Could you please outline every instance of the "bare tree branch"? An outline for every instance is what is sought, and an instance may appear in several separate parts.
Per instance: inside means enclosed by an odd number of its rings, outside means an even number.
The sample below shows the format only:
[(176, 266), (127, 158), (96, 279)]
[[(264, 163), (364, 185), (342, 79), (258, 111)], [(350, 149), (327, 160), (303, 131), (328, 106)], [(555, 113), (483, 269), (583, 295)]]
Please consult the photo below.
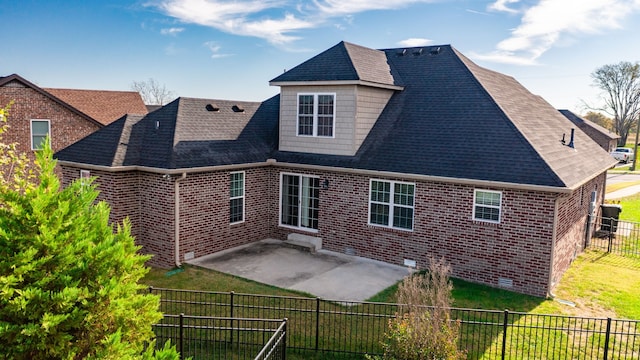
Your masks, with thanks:
[(595, 85), (603, 91), (604, 106), (598, 110), (604, 111), (613, 117), (613, 123), (615, 131), (620, 137), (618, 145), (623, 146), (626, 142), (630, 130), (634, 122), (640, 115), (640, 63), (621, 62), (613, 65), (605, 65), (595, 70), (591, 75), (594, 80)]
[(174, 96), (173, 92), (167, 89), (165, 85), (160, 85), (154, 78), (150, 78), (146, 81), (134, 81), (131, 86), (131, 89), (140, 93), (142, 97), (144, 102), (148, 105), (163, 105), (167, 103), (172, 100)]

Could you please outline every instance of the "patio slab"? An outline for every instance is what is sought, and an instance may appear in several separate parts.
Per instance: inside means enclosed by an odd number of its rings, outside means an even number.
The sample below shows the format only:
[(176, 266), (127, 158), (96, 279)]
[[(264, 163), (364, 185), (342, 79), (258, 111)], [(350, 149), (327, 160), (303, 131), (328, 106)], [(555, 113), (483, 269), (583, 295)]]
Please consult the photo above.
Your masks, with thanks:
[(302, 291), (324, 299), (350, 301), (363, 301), (401, 280), (411, 272), (408, 268), (360, 257), (346, 255), (324, 250), (319, 250), (312, 253), (277, 240), (268, 239), (188, 261), (189, 264), (215, 270), (283, 288)]

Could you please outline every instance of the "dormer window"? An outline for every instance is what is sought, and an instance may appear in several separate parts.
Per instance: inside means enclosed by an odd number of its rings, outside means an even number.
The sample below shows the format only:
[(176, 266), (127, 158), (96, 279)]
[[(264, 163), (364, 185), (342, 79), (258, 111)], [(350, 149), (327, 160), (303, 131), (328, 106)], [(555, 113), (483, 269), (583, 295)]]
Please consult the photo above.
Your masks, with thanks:
[(305, 93), (303, 94), (298, 94), (298, 130), (297, 135), (302, 136), (327, 137), (334, 137), (335, 93)]

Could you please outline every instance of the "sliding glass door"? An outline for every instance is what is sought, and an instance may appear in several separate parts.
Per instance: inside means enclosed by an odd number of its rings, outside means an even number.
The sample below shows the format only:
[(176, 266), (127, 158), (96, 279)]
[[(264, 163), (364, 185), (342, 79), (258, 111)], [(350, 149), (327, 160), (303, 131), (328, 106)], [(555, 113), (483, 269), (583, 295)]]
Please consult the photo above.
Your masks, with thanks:
[(280, 220), (282, 225), (317, 230), (318, 228), (319, 187), (319, 178), (293, 174), (281, 174), (281, 216)]

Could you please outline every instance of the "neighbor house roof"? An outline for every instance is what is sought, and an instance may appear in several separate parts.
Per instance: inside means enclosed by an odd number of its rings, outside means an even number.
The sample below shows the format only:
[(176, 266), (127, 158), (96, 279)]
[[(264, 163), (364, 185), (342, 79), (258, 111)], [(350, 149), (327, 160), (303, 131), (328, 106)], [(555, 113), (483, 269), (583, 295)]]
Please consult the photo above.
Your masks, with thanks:
[(24, 86), (32, 89), (36, 92), (42, 95), (70, 111), (95, 124), (100, 126), (104, 125), (97, 120), (63, 100), (53, 95), (49, 92), (32, 83), (24, 78), (16, 74), (14, 74), (4, 77), (0, 77), (0, 87), (9, 86), (13, 84), (22, 84), (19, 86)]
[(139, 93), (134, 91), (118, 91), (96, 90), (70, 89), (44, 88), (44, 90), (98, 121), (105, 126), (126, 114), (146, 114), (148, 111)]
[[(279, 97), (272, 98), (255, 107), (244, 105), (245, 113), (209, 113), (203, 110), (208, 102), (215, 102), (221, 110), (234, 102), (181, 98), (141, 119), (129, 121), (131, 136), (136, 142), (136, 148), (129, 150), (122, 165), (132, 165), (174, 169), (256, 162), (271, 158), (280, 163), (367, 170), (443, 178), (531, 185), (559, 188), (574, 188), (614, 165), (615, 161), (582, 131), (575, 131), (574, 149), (562, 143), (563, 134), (569, 134), (574, 125), (540, 97), (532, 94), (513, 78), (478, 66), (449, 45), (416, 48), (376, 50), (342, 42), (272, 80), (272, 84), (286, 86), (350, 81), (367, 86), (385, 86), (396, 90), (355, 156), (345, 156), (277, 151), (277, 125), (279, 114)], [(105, 129), (57, 154), (62, 161), (101, 165), (85, 154), (94, 144), (89, 140), (95, 135), (94, 143), (109, 138), (116, 143), (118, 135), (110, 136)], [(127, 121), (122, 119), (121, 126), (126, 129)], [(159, 129), (153, 129), (156, 121), (160, 122)]]
[(574, 113), (569, 110), (562, 109), (558, 111), (580, 128), (584, 130), (587, 128), (589, 128), (596, 131), (605, 137), (611, 140), (615, 140), (620, 138), (620, 135), (616, 134), (601, 126), (589, 120), (583, 118)]

